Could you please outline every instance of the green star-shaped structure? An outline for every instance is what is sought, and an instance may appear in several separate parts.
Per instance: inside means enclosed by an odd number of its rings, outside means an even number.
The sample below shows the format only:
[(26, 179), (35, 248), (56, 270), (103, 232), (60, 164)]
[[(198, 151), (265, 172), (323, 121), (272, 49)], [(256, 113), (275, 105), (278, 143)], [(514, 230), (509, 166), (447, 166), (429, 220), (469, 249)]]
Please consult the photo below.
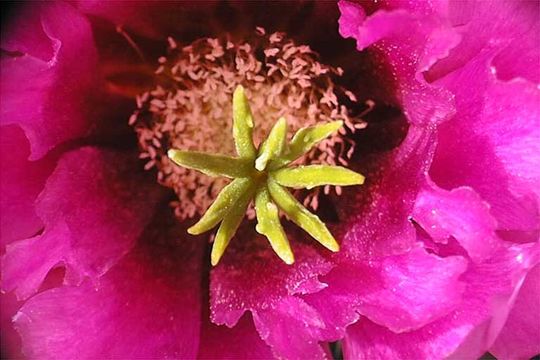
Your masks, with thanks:
[(286, 139), (287, 125), (285, 118), (280, 118), (272, 128), (267, 138), (257, 149), (253, 142), (252, 135), (254, 124), (249, 104), (242, 86), (237, 86), (233, 96), (233, 136), (238, 157), (234, 157), (172, 149), (168, 151), (169, 158), (177, 164), (184, 167), (197, 170), (210, 176), (225, 176), (234, 180), (223, 189), (199, 221), (187, 230), (191, 235), (201, 234), (211, 229), (221, 222), (211, 251), (211, 263), (215, 266), (219, 261), (241, 222), (252, 199), (254, 198), (257, 221), (256, 231), (267, 237), (276, 254), (287, 264), (294, 264), (294, 257), (279, 218), (278, 207), (294, 222), (325, 247), (334, 252), (339, 250), (338, 244), (323, 222), (315, 215), (311, 213), (287, 191), (285, 187), (310, 189), (317, 186), (327, 185), (342, 186), (363, 184), (364, 180), (362, 175), (340, 166), (315, 165), (299, 166), (291, 168), (286, 167), (307, 152), (315, 145), (336, 131), (343, 125), (342, 121), (337, 121), (300, 129), (288, 144)]

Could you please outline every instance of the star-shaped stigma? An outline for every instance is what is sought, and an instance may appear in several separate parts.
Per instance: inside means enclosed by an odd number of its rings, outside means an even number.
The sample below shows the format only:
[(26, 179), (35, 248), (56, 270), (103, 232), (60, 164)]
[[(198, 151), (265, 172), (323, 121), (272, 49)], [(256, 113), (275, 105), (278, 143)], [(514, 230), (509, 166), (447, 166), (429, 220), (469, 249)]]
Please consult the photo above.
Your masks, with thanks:
[(279, 219), (279, 209), (283, 210), (287, 217), (303, 229), (324, 246), (334, 252), (339, 250), (338, 244), (323, 222), (318, 217), (307, 210), (285, 187), (312, 189), (311, 188), (325, 185), (344, 186), (361, 184), (365, 181), (362, 175), (340, 166), (314, 165), (299, 166), (291, 168), (287, 166), (310, 150), (315, 145), (342, 127), (342, 121), (337, 121), (300, 129), (287, 144), (287, 122), (282, 116), (271, 129), (267, 139), (257, 149), (253, 142), (252, 135), (254, 124), (249, 104), (242, 86), (238, 86), (233, 95), (233, 136), (238, 157), (172, 149), (168, 151), (169, 158), (180, 166), (196, 170), (210, 176), (225, 176), (234, 180), (223, 189), (199, 221), (187, 230), (194, 235), (203, 233), (211, 229), (221, 222), (214, 241), (211, 256), (211, 263), (215, 266), (219, 261), (241, 222), (252, 199), (254, 198), (257, 221), (256, 231), (267, 237), (273, 249), (286, 264), (294, 264), (294, 257), (288, 240)]

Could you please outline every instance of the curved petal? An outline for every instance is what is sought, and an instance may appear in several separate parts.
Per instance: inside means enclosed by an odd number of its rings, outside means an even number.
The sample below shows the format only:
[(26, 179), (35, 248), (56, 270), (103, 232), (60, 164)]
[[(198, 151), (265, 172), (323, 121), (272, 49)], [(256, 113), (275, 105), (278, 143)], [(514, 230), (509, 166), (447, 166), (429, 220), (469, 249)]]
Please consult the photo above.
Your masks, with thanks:
[(439, 78), (466, 65), (473, 59), (486, 50), (493, 50), (490, 63), (503, 81), (517, 77), (521, 77), (537, 83), (540, 76), (540, 71), (536, 65), (540, 59), (540, 50), (538, 46), (539, 35), (538, 30), (540, 15), (536, 6), (531, 1), (507, 1), (488, 0), (479, 2), (474, 1), (446, 2), (446, 8), (442, 13), (461, 36), (461, 42), (450, 51), (447, 56), (430, 69), (427, 76), (431, 80)]
[[(322, 279), (328, 285), (323, 291), (304, 296), (304, 300), (318, 311), (325, 324), (324, 328), (320, 330), (320, 338), (331, 342), (344, 336), (346, 326), (358, 320), (359, 314), (365, 311), (366, 315), (399, 331), (422, 326), (426, 323), (451, 311), (459, 300), (462, 286), (457, 280), (464, 269), (463, 261), (459, 258), (437, 259), (418, 248), (416, 231), (409, 217), (413, 209), (415, 199), (424, 183), (425, 172), (430, 163), (435, 143), (432, 130), (413, 125), (409, 129), (407, 136), (399, 148), (390, 153), (377, 164), (383, 172), (367, 172), (365, 188), (354, 194), (344, 196), (339, 210), (346, 226), (336, 227), (336, 238), (342, 239), (340, 252), (334, 255), (335, 268)], [(433, 282), (422, 280), (434, 287), (423, 288), (416, 283), (415, 277), (433, 268), (438, 268), (440, 277), (432, 277)], [(446, 297), (442, 299), (429, 296), (430, 290)], [(415, 291), (398, 291), (399, 287), (408, 285)], [(416, 290), (424, 292), (423, 296), (414, 295)], [(393, 312), (401, 313), (399, 317), (393, 316)], [(407, 269), (409, 260), (412, 267)], [(425, 311), (428, 307), (434, 312)], [(414, 268), (415, 262), (419, 268)]]
[[(538, 58), (538, 46), (531, 46), (537, 37), (538, 13), (526, 2), (391, 2), (362, 6), (342, 1), (340, 27), (342, 35), (356, 38), (359, 50), (371, 45), (390, 64), (395, 81), (398, 99), (411, 123), (422, 124), (422, 116), (412, 108), (432, 110), (443, 99), (437, 93), (454, 99), (455, 112), (433, 113), (438, 126), (437, 137), (438, 144), (430, 174), (436, 184), (448, 191), (428, 187), (420, 193), (415, 218), (440, 246), (434, 250), (441, 256), (465, 254), (464, 248), (473, 261), (461, 279), (467, 286), (458, 310), (417, 330), (398, 334), (366, 320), (353, 326), (347, 341), (346, 356), (353, 358), (438, 358), (452, 355), (458, 358), (475, 358), (487, 350), (501, 329), (525, 274), (537, 262), (527, 249), (536, 245), (506, 246), (499, 237), (516, 242), (537, 242), (540, 226), (537, 166), (540, 140), (539, 91), (536, 85), (525, 81), (538, 78), (538, 66), (527, 70), (526, 65)], [(510, 58), (521, 49), (524, 53), (513, 67)]]
[(207, 315), (203, 317), (203, 324), (201, 332), (199, 350), (197, 357), (199, 359), (217, 360), (222, 359), (235, 359), (239, 360), (260, 359), (270, 359), (273, 357), (270, 347), (261, 339), (254, 326), (251, 318), (244, 315), (232, 329), (225, 326), (218, 326), (211, 323)]
[[(408, 109), (430, 109), (429, 105), (439, 102), (425, 100), (438, 91), (448, 92), (455, 99), (456, 113), (452, 120), (440, 125), (438, 149), (431, 173), (436, 183), (447, 189), (465, 185), (472, 186), (482, 197), (493, 205), (493, 212), (499, 222), (501, 231), (507, 232), (505, 238), (517, 241), (530, 241), (538, 236), (540, 216), (534, 190), (540, 182), (532, 162), (537, 161), (539, 139), (538, 90), (534, 84), (528, 83), (522, 79), (506, 83), (495, 78), (509, 79), (519, 76), (525, 79), (537, 79), (540, 72), (536, 65), (526, 69), (526, 65), (538, 58), (538, 47), (534, 41), (538, 36), (539, 14), (526, 2), (500, 2), (496, 1), (433, 3), (411, 2), (391, 2), (364, 8), (343, 0), (340, 4), (341, 12), (340, 27), (341, 35), (356, 38), (359, 50), (369, 46), (385, 54), (384, 60), (392, 67), (401, 104), (410, 120), (416, 122), (416, 115)], [(525, 52), (512, 67), (507, 58), (520, 49)], [(418, 88), (423, 95), (407, 98), (407, 93)]]
[(0, 307), (2, 311), (0, 313), (0, 324), (2, 331), (2, 335), (0, 338), (0, 353), (2, 358), (11, 359), (22, 359), (23, 357), (21, 350), (21, 340), (12, 323), (12, 318), (21, 306), (21, 303), (17, 301), (13, 294), (0, 294)]
[(518, 80), (507, 83), (498, 81), (487, 65), (493, 54), (488, 53), (464, 67), (460, 72), (442, 79), (456, 94), (458, 116), (453, 120), (441, 125), (438, 138), (439, 142), (430, 174), (437, 185), (447, 189), (459, 186), (469, 186), (479, 193), (482, 198), (491, 204), (491, 211), (499, 223), (498, 230), (509, 233), (504, 239), (519, 241), (514, 234), (519, 231), (528, 234), (529, 241), (535, 241), (540, 231), (539, 198), (538, 190), (540, 182), (540, 175), (537, 167), (540, 139), (540, 112), (537, 104), (540, 100), (540, 91), (535, 85)]
[(540, 62), (540, 48), (538, 45), (540, 42), (540, 22), (538, 18), (540, 15), (537, 9), (528, 8), (535, 5), (531, 2), (523, 1), (515, 3), (518, 7), (523, 6), (524, 10), (520, 13), (533, 21), (520, 22), (523, 32), (521, 36), (516, 36), (507, 47), (494, 57), (492, 63), (496, 70), (498, 79), (507, 81), (519, 77), (526, 79), (534, 83), (540, 83), (540, 68), (537, 66)]
[[(322, 358), (325, 351), (313, 340), (321, 323), (317, 321), (316, 311), (299, 298), (299, 295), (318, 291), (326, 285), (317, 280), (319, 275), (327, 273), (331, 267), (331, 263), (324, 259), (310, 246), (302, 244), (296, 240), (291, 243), (297, 261), (292, 265), (284, 264), (272, 250), (265, 239), (250, 229), (236, 233), (247, 238), (242, 241), (232, 241), (220, 264), (211, 270), (210, 281), (210, 301), (212, 321), (217, 324), (224, 324), (230, 327), (234, 326), (246, 310), (251, 312), (258, 332), (277, 356), (289, 358), (307, 357)], [(294, 347), (290, 345), (291, 337), (296, 338)], [(302, 235), (297, 234), (299, 240)]]
[[(92, 90), (99, 78), (96, 74), (97, 53), (93, 41), (90, 23), (70, 5), (60, 2), (25, 5), (23, 12), (13, 26), (18, 26), (24, 30), (10, 29), (3, 39), (2, 47), (23, 53), (10, 56), (3, 56), (1, 62), (1, 72), (2, 80), (0, 90), (2, 101), (0, 108), (0, 120), (2, 125), (17, 124), (23, 128), (30, 142), (31, 150), (30, 159), (35, 160), (40, 158), (56, 145), (85, 135), (95, 114)], [(49, 45), (52, 49), (51, 57), (44, 59)], [(21, 32), (28, 34), (38, 34), (14, 39)], [(33, 48), (37, 43), (42, 43), (46, 36), (46, 46)]]
[(489, 347), (494, 340), (506, 318), (509, 309), (512, 304), (515, 290), (521, 283), (528, 270), (538, 262), (538, 250), (528, 245), (523, 246), (516, 245), (505, 248), (501, 248), (489, 259), (480, 264), (470, 266), (460, 280), (467, 284), (460, 307), (440, 319), (417, 330), (397, 334), (384, 327), (375, 324), (365, 319), (348, 328), (344, 344), (345, 358), (364, 359), (392, 358), (399, 359), (424, 358), (442, 359), (452, 355), (457, 359), (480, 357)]
[(433, 184), (429, 184), (418, 195), (413, 213), (414, 220), (430, 235), (435, 242), (446, 243), (452, 235), (468, 253), (471, 259), (476, 262), (489, 258), (499, 245), (500, 241), (495, 234), (497, 223), (490, 213), (489, 204), (483, 201), (472, 189), (464, 187), (446, 191), (438, 188)]
[(326, 323), (325, 340), (335, 340), (343, 336), (345, 327), (356, 320), (353, 314), (358, 313), (391, 330), (400, 333), (410, 331), (421, 327), (444, 316), (458, 307), (462, 299), (465, 285), (459, 279), (466, 269), (467, 264), (463, 258), (456, 256), (440, 258), (418, 247), (408, 253), (362, 262), (349, 262), (339, 265), (322, 279), (329, 285), (320, 292), (306, 296), (304, 300), (322, 313)]
[(540, 265), (536, 265), (528, 274), (520, 290), (515, 303), (504, 326), (497, 339), (490, 351), (498, 359), (529, 359), (540, 353), (540, 323), (537, 316), (540, 312)]
[(0, 127), (0, 214), (0, 241), (3, 246), (13, 241), (26, 238), (34, 235), (43, 228), (43, 223), (36, 213), (34, 202), (44, 186), (47, 178), (53, 170), (55, 163), (54, 157), (49, 157), (36, 161), (28, 161), (29, 151), (28, 141), (21, 129), (13, 125)]
[(358, 191), (340, 201), (344, 226), (336, 227), (336, 231), (342, 232), (341, 251), (335, 257), (366, 259), (403, 253), (415, 246), (416, 234), (409, 217), (413, 209), (415, 200), (418, 192), (424, 184), (424, 174), (429, 166), (435, 146), (434, 134), (432, 129), (412, 125), (408, 131), (407, 136), (398, 148), (385, 156), (376, 165), (378, 169), (371, 172), (366, 172), (366, 184)]
[(45, 229), (41, 235), (12, 243), (8, 246), (2, 262), (3, 281), (2, 286), (5, 291), (15, 290), (18, 298), (23, 299), (35, 293), (50, 269), (62, 262), (68, 270), (66, 282), (76, 283), (86, 276), (95, 279), (102, 275), (133, 247), (135, 241), (151, 218), (156, 204), (160, 197), (159, 189), (143, 175), (137, 175), (138, 164), (132, 156), (88, 147), (73, 151), (64, 155), (59, 161), (57, 167), (49, 179), (37, 202), (37, 214), (44, 221)]
[[(439, 131), (439, 144), (430, 173), (435, 183), (446, 189), (462, 186), (472, 186), (492, 207), (492, 212), (499, 224), (499, 231), (507, 240), (519, 242), (535, 241), (540, 231), (539, 201), (538, 192), (540, 178), (537, 167), (540, 139), (540, 92), (537, 85), (526, 80), (537, 78), (539, 71), (537, 65), (525, 70), (522, 63), (527, 54), (515, 60), (515, 71), (501, 62), (506, 50), (519, 43), (526, 47), (539, 36), (536, 30), (540, 19), (537, 11), (532, 11), (528, 2), (510, 2), (484, 1), (475, 5), (450, 3), (449, 12), (453, 14), (453, 22), (462, 24), (463, 41), (444, 59), (435, 64), (426, 75), (439, 86), (444, 86), (455, 95), (456, 115), (452, 120), (441, 125)], [(509, 80), (516, 76), (522, 78)]]
[(254, 321), (261, 338), (269, 344), (277, 357), (291, 358), (324, 359), (326, 358), (324, 350), (316, 340), (320, 338), (319, 332), (324, 326), (324, 322), (316, 310), (297, 297), (292, 296), (281, 299), (273, 304), (271, 308), (258, 310), (253, 312)]
[(174, 225), (174, 220), (161, 213), (141, 237), (138, 246), (97, 282), (85, 281), (79, 286), (65, 286), (45, 291), (28, 300), (13, 319), (23, 341), (23, 353), (30, 358), (135, 358), (139, 359), (162, 358), (192, 358), (196, 356), (199, 342), (201, 299), (201, 261), (204, 242), (177, 238), (186, 230)]
[(17, 3), (8, 8), (10, 16), (6, 16), (2, 23), (2, 30), (0, 34), (1, 49), (11, 52), (21, 52), (42, 60), (45, 62), (53, 58), (54, 54), (53, 44), (43, 28), (40, 5), (35, 4), (31, 7)]
[(388, 64), (392, 76), (396, 82), (396, 96), (410, 122), (417, 124), (439, 123), (449, 118), (453, 113), (453, 98), (450, 92), (441, 87), (428, 84), (421, 73), (426, 70), (439, 59), (447, 55), (450, 50), (460, 42), (460, 35), (448, 25), (444, 18), (439, 16), (437, 5), (426, 4), (419, 2), (398, 2), (395, 8), (378, 10), (368, 16), (361, 6), (345, 0), (341, 0), (339, 4), (341, 15), (339, 22), (340, 34), (345, 37), (351, 37), (356, 40), (358, 51), (370, 47), (380, 54), (380, 61)]

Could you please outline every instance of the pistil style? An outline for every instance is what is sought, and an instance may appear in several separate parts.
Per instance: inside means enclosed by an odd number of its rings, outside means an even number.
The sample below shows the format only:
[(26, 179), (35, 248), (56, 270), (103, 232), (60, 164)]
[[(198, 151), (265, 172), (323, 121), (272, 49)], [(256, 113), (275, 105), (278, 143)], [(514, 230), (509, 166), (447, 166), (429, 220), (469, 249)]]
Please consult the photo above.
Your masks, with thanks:
[(210, 230), (221, 222), (214, 241), (211, 256), (211, 263), (215, 266), (219, 262), (245, 215), (250, 203), (254, 198), (257, 221), (256, 231), (267, 237), (277, 255), (287, 264), (294, 264), (294, 257), (288, 240), (279, 219), (279, 210), (283, 211), (287, 217), (304, 230), (325, 247), (334, 252), (339, 251), (339, 245), (325, 225), (318, 217), (307, 210), (286, 188), (311, 188), (324, 185), (341, 186), (358, 185), (364, 183), (364, 176), (340, 166), (318, 165), (305, 165), (289, 168), (288, 165), (302, 156), (318, 143), (340, 129), (343, 125), (342, 120), (303, 128), (297, 132), (288, 144), (287, 139), (287, 121), (283, 116), (274, 124), (268, 136), (257, 149), (253, 141), (254, 120), (243, 86), (237, 86), (233, 96), (233, 135), (237, 157), (173, 149), (168, 150), (168, 157), (178, 165), (215, 177), (220, 176), (235, 179), (224, 188), (199, 221), (187, 230), (191, 234), (200, 234)]

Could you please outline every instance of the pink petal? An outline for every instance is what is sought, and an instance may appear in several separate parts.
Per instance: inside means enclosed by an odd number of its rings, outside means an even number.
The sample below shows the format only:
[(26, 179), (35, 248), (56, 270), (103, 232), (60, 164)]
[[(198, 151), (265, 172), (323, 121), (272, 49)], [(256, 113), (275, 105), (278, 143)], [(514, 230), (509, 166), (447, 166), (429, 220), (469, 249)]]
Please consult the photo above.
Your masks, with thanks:
[(511, 359), (529, 359), (540, 353), (540, 322), (537, 315), (540, 314), (540, 265), (536, 265), (528, 274), (519, 292), (515, 303), (504, 326), (490, 352), (500, 360)]
[(536, 166), (540, 158), (540, 106), (540, 90), (537, 85), (523, 81), (517, 80), (508, 83), (496, 82), (487, 89), (483, 112), (479, 115), (479, 120), (474, 125), (476, 132), (482, 130), (488, 138), (490, 143), (494, 148), (496, 155), (515, 183), (510, 186), (510, 190), (516, 193), (534, 193), (540, 200), (540, 169)]
[(0, 294), (0, 324), (2, 331), (2, 336), (0, 336), (0, 349), (2, 358), (9, 359), (22, 359), (23, 357), (21, 351), (21, 340), (19, 335), (13, 327), (12, 318), (16, 313), (22, 304), (17, 301), (13, 294)]
[(540, 60), (540, 50), (538, 46), (539, 35), (538, 30), (540, 15), (536, 6), (533, 2), (525, 1), (502, 1), (493, 0), (480, 2), (470, 1), (447, 2), (448, 8), (441, 14), (455, 27), (462, 37), (462, 41), (450, 51), (448, 58), (443, 59), (429, 71), (428, 78), (433, 79), (439, 78), (465, 65), (473, 59), (487, 50), (492, 51), (491, 58), (491, 63), (501, 79), (509, 80), (515, 77), (521, 77), (537, 83), (540, 76), (540, 70), (537, 65)]
[(5, 245), (13, 241), (29, 237), (34, 235), (44, 227), (40, 218), (36, 215), (34, 203), (38, 195), (44, 187), (46, 179), (52, 171), (56, 160), (50, 157), (36, 161), (27, 160), (30, 152), (28, 142), (22, 130), (16, 126), (1, 126), (0, 131), (0, 196), (2, 200), (0, 204), (0, 244)]
[[(0, 91), (2, 98), (0, 113), (1, 124), (19, 124), (24, 130), (30, 142), (32, 160), (39, 159), (55, 146), (63, 142), (86, 135), (90, 122), (95, 119), (92, 89), (96, 83), (96, 70), (97, 54), (94, 45), (90, 26), (87, 20), (68, 4), (58, 2), (41, 4), (37, 6), (29, 6), (25, 11), (29, 12), (28, 23), (22, 24), (22, 19), (12, 26), (24, 26), (22, 39), (9, 37), (4, 39), (11, 50), (24, 52), (21, 56), (3, 57), (1, 62), (2, 80)], [(23, 35), (33, 33), (46, 35), (47, 43), (53, 50), (52, 57), (47, 59), (33, 56), (43, 56), (47, 52), (43, 49), (32, 51), (34, 44), (43, 42), (43, 36), (36, 35), (38, 39)], [(21, 35), (19, 31), (9, 29), (8, 35), (16, 36)]]
[[(525, 15), (531, 17), (536, 16), (535, 22), (532, 24), (526, 22), (521, 24), (524, 31), (523, 35), (515, 37), (510, 44), (495, 57), (492, 63), (497, 71), (497, 77), (502, 80), (508, 81), (514, 78), (521, 77), (535, 83), (540, 83), (540, 68), (536, 65), (540, 64), (540, 48), (538, 45), (540, 42), (540, 21), (538, 21), (539, 12), (535, 9), (528, 9)], [(520, 3), (518, 1), (518, 6), (534, 6), (533, 2), (524, 1)]]
[(499, 240), (495, 234), (497, 224), (491, 215), (489, 205), (485, 202), (470, 188), (458, 188), (451, 191), (443, 191), (432, 184), (422, 191), (418, 196), (413, 214), (414, 218), (436, 242), (446, 243), (449, 237), (453, 236), (467, 251), (473, 261), (480, 261), (490, 256), (499, 245)]
[[(242, 231), (240, 235), (249, 239), (233, 239), (220, 264), (210, 272), (210, 301), (212, 321), (217, 324), (224, 324), (230, 327), (234, 326), (246, 311), (251, 311), (258, 332), (278, 357), (297, 358), (306, 353), (316, 358), (323, 358), (324, 352), (316, 341), (310, 340), (320, 325), (317, 319), (315, 310), (298, 298), (298, 295), (318, 291), (326, 285), (318, 281), (318, 276), (327, 273), (332, 265), (317, 253), (313, 244), (305, 245), (297, 241), (303, 238), (299, 235), (291, 242), (296, 260), (294, 265), (290, 266), (282, 262), (274, 253), (265, 239), (251, 229)], [(298, 339), (295, 343), (298, 347), (290, 346), (286, 337), (293, 334)], [(294, 233), (288, 231), (289, 238)]]
[(18, 298), (23, 299), (35, 293), (50, 269), (61, 263), (68, 267), (67, 282), (77, 282), (87, 276), (94, 279), (102, 275), (130, 250), (138, 237), (150, 219), (160, 194), (155, 185), (140, 174), (139, 165), (132, 155), (100, 150), (87, 147), (65, 154), (59, 161), (58, 166), (50, 177), (37, 202), (37, 214), (43, 220), (45, 227), (44, 233), (33, 238), (15, 242), (9, 245), (2, 262), (3, 278), (3, 289), (7, 291), (14, 290)]
[[(453, 98), (451, 93), (441, 87), (429, 85), (420, 74), (439, 59), (447, 55), (450, 50), (459, 42), (460, 36), (443, 21), (437, 14), (438, 9), (412, 1), (409, 9), (405, 8), (401, 9), (381, 10), (375, 12), (366, 17), (363, 8), (348, 1), (341, 0), (339, 4), (341, 15), (339, 22), (341, 36), (350, 37), (356, 39), (358, 51), (369, 47), (381, 55), (380, 61), (387, 63), (397, 86), (396, 96), (410, 122), (417, 124), (437, 123), (449, 118), (453, 113)], [(417, 15), (415, 7), (422, 8)], [(406, 3), (397, 3), (406, 7)]]
[[(438, 146), (431, 173), (436, 183), (449, 191), (434, 194), (432, 188), (420, 193), (421, 218), (426, 224), (425, 229), (438, 241), (449, 241), (435, 250), (442, 257), (464, 253), (463, 246), (474, 260), (460, 280), (467, 284), (459, 309), (416, 330), (398, 334), (366, 320), (350, 328), (359, 330), (347, 341), (346, 358), (440, 358), (453, 354), (457, 358), (476, 358), (489, 349), (503, 325), (525, 274), (537, 261), (530, 250), (533, 245), (505, 247), (496, 235), (515, 242), (538, 242), (540, 220), (537, 189), (540, 183), (536, 167), (539, 141), (538, 87), (521, 79), (505, 83), (499, 80), (520, 76), (526, 79), (537, 79), (538, 69), (527, 69), (525, 65), (536, 58), (537, 50), (531, 50), (539, 15), (525, 2), (388, 2), (372, 4), (362, 3), (362, 8), (342, 0), (340, 26), (341, 35), (355, 38), (359, 49), (371, 46), (370, 50), (381, 54), (390, 67), (398, 101), (411, 123), (420, 125), (432, 122), (438, 125)], [(329, 288), (308, 297), (316, 297), (326, 292), (328, 298), (348, 304), (352, 301), (344, 295), (353, 291), (329, 292), (335, 285), (330, 276), (340, 271), (340, 263), (324, 279)], [(355, 321), (353, 314), (335, 306), (330, 312), (340, 321)], [(519, 59), (513, 68), (510, 58), (502, 55), (507, 50), (514, 54), (523, 49), (525, 59)], [(383, 207), (379, 217), (392, 216), (404, 219), (405, 213), (390, 212)], [(361, 242), (342, 261), (357, 260)], [(442, 207), (441, 218), (435, 218), (427, 213), (430, 207)], [(375, 216), (364, 221), (360, 228), (380, 224)], [(463, 202), (468, 203), (467, 213), (457, 214)], [(370, 234), (380, 241), (379, 230), (377, 226)], [(450, 192), (453, 188), (467, 186), (473, 189)], [(403, 238), (411, 239), (411, 233), (402, 229)], [(372, 255), (370, 246), (364, 246), (364, 254)], [(397, 228), (388, 234), (395, 239), (398, 233)], [(434, 232), (431, 225), (446, 226)], [(316, 308), (324, 306), (307, 301)]]
[[(538, 49), (534, 40), (539, 34), (534, 32), (538, 25), (538, 11), (532, 11), (528, 2), (450, 2), (447, 7), (439, 3), (397, 2), (367, 7), (369, 16), (357, 5), (341, 1), (340, 31), (343, 35), (356, 38), (359, 50), (369, 46), (383, 53), (395, 77), (400, 103), (411, 121), (418, 122), (414, 109), (429, 109), (441, 103), (434, 94), (445, 91), (456, 97), (457, 114), (452, 121), (441, 125), (438, 151), (432, 172), (437, 184), (449, 189), (465, 185), (472, 186), (482, 197), (493, 205), (493, 213), (499, 222), (500, 230), (507, 232), (505, 238), (517, 241), (531, 241), (537, 237), (539, 228), (538, 203), (530, 189), (539, 188), (539, 182), (533, 163), (537, 159), (539, 139), (538, 90), (534, 85), (519, 81), (508, 83), (501, 82), (491, 90), (499, 65), (502, 78), (519, 76), (529, 79), (537, 78), (538, 66), (528, 68), (524, 65), (537, 57)], [(520, 58), (514, 66), (501, 60), (507, 50), (514, 52), (524, 50), (524, 60)], [(470, 125), (479, 123), (478, 132)], [(493, 151), (491, 141), (499, 147)], [(516, 175), (508, 178), (506, 171)], [(507, 184), (514, 181), (512, 190)], [(423, 74), (431, 82), (426, 84)], [(415, 89), (423, 93), (417, 96)], [(508, 127), (510, 123), (520, 125)]]
[(433, 130), (411, 124), (406, 137), (398, 148), (385, 156), (380, 162), (376, 164), (378, 168), (376, 172), (368, 174), (366, 184), (354, 194), (340, 201), (343, 223), (336, 231), (344, 232), (343, 236), (342, 248), (336, 257), (364, 259), (403, 253), (415, 246), (416, 240), (416, 232), (409, 218), (418, 192), (424, 184), (424, 174), (429, 165), (435, 147)]
[(417, 330), (398, 334), (367, 320), (361, 321), (347, 329), (347, 336), (345, 340), (345, 358), (364, 359), (391, 358), (400, 359), (423, 358), (445, 358), (453, 354), (457, 359), (470, 358), (477, 358), (487, 351), (495, 339), (505, 321), (509, 309), (512, 304), (514, 293), (528, 271), (538, 260), (538, 250), (529, 245), (523, 246), (516, 245), (506, 248), (501, 248), (489, 259), (480, 264), (470, 266), (461, 279), (467, 285), (459, 308), (445, 316)]
[(29, 358), (138, 358), (142, 359), (159, 358), (195, 358), (198, 349), (200, 325), (201, 298), (201, 264), (203, 244), (199, 241), (177, 237), (186, 230), (174, 225), (174, 220), (163, 221), (167, 216), (162, 214), (142, 237), (139, 246), (96, 282), (85, 281), (79, 286), (65, 286), (45, 291), (28, 300), (15, 317), (15, 325), (23, 340), (23, 352)]
[(427, 254), (424, 249), (415, 249), (406, 254), (391, 257), (383, 260), (378, 264), (370, 264), (361, 278), (361, 289), (357, 292), (360, 299), (359, 312), (376, 323), (383, 324), (393, 331), (400, 332), (417, 328), (426, 324), (456, 308), (461, 300), (464, 288), (464, 284), (459, 281), (459, 276), (466, 270), (466, 262), (459, 257), (440, 258), (436, 256)]
[(233, 359), (237, 360), (246, 359), (270, 359), (273, 357), (269, 346), (261, 339), (254, 326), (252, 319), (248, 316), (243, 316), (233, 328), (229, 328), (225, 326), (218, 326), (211, 323), (207, 315), (203, 315), (203, 324), (200, 338), (199, 352), (197, 358), (202, 359), (214, 360), (221, 359)]
[[(463, 262), (458, 258), (439, 260), (419, 250), (410, 251), (418, 247), (416, 231), (409, 218), (414, 206), (416, 195), (425, 182), (424, 178), (434, 147), (432, 131), (412, 124), (407, 136), (399, 148), (390, 153), (377, 164), (384, 171), (367, 177), (368, 181), (359, 192), (351, 196), (345, 196), (339, 209), (346, 225), (335, 229), (335, 234), (342, 239), (341, 249), (333, 258), (338, 265), (323, 280), (329, 286), (321, 291), (304, 297), (305, 301), (318, 311), (325, 324), (324, 328), (320, 330), (322, 340), (331, 341), (342, 338), (346, 326), (357, 321), (359, 310), (364, 309), (379, 321), (387, 323), (396, 329), (404, 329), (417, 327), (451, 310), (459, 299), (461, 285), (455, 280), (463, 270)], [(423, 297), (414, 298), (414, 292), (404, 294), (397, 292), (383, 308), (376, 304), (379, 295), (384, 300), (403, 279), (395, 269), (406, 264), (409, 255), (431, 270), (434, 265), (441, 270), (441, 278), (433, 277), (433, 289), (423, 289), (448, 296), (443, 299), (428, 298), (423, 304)], [(419, 287), (413, 280), (418, 275), (409, 269), (408, 283), (413, 288)], [(423, 306), (433, 309), (433, 313), (414, 310), (413, 304), (419, 309)], [(400, 312), (401, 320), (392, 314), (395, 310)], [(366, 284), (371, 284), (364, 290)]]
[(30, 6), (24, 6), (20, 3), (15, 5), (10, 9), (10, 13), (5, 22), (2, 26), (2, 31), (0, 35), (2, 49), (12, 52), (19, 51), (40, 59), (44, 61), (50, 60), (54, 55), (53, 43), (44, 30), (42, 24), (42, 6), (37, 4)]
[[(358, 4), (348, 1), (339, 1), (338, 5), (341, 15), (339, 21), (339, 28), (340, 34), (344, 37), (355, 37), (361, 25), (365, 20), (366, 14), (363, 8)], [(362, 49), (366, 45), (361, 44)]]
[(328, 325), (326, 335), (330, 341), (342, 336), (344, 327), (357, 320), (352, 314), (358, 313), (396, 332), (404, 332), (419, 328), (447, 314), (457, 308), (462, 300), (464, 284), (459, 281), (459, 277), (466, 270), (466, 261), (460, 257), (441, 258), (427, 253), (422, 248), (417, 248), (405, 254), (392, 256), (383, 259), (354, 263), (350, 262), (338, 265), (331, 273), (323, 278), (328, 287), (320, 292), (306, 296), (306, 302), (320, 311)]
[[(538, 184), (540, 184), (540, 175), (535, 164), (540, 152), (540, 111), (537, 105), (540, 100), (540, 92), (534, 85), (520, 80), (504, 83), (497, 80), (485, 64), (492, 56), (488, 54), (472, 63), (456, 74), (444, 79), (456, 94), (458, 114), (454, 120), (441, 125), (439, 136), (439, 143), (431, 171), (432, 179), (440, 186), (447, 189), (460, 186), (470, 186), (485, 200), (491, 204), (492, 208), (491, 212), (498, 221), (498, 230), (508, 232), (524, 232), (530, 234), (527, 241), (536, 241), (540, 227)], [(504, 239), (512, 240), (513, 236), (508, 236)]]
[(67, 225), (64, 221), (58, 221), (58, 223), (48, 228), (46, 233), (32, 238), (15, 242), (7, 246), (6, 253), (3, 257), (2, 268), (3, 275), (2, 286), (5, 291), (9, 291), (14, 290), (16, 295), (19, 300), (24, 300), (37, 292), (49, 272), (63, 261), (68, 264), (74, 260), (69, 259), (71, 244), (71, 233)]
[[(515, 53), (520, 47), (525, 51), (524, 58), (528, 56), (527, 50), (539, 35), (535, 30), (538, 26), (538, 11), (532, 11), (528, 2), (494, 2), (483, 1), (471, 6), (466, 2), (449, 3), (453, 23), (467, 24), (461, 28), (464, 40), (443, 59), (433, 66), (425, 75), (440, 86), (444, 86), (456, 95), (456, 117), (439, 128), (439, 144), (431, 171), (432, 178), (438, 185), (448, 189), (460, 186), (472, 186), (492, 207), (492, 212), (499, 224), (499, 232), (508, 240), (519, 242), (535, 241), (538, 237), (540, 225), (538, 194), (540, 175), (537, 169), (540, 139), (540, 110), (538, 106), (540, 91), (536, 85), (525, 80), (538, 78), (540, 72), (536, 66), (526, 69), (523, 63), (531, 60), (513, 58), (512, 64), (505, 60), (507, 49)], [(523, 78), (510, 81), (501, 81), (500, 79), (512, 79), (515, 75)], [(538, 46), (534, 45), (535, 51), (538, 54)]]
[(322, 359), (326, 358), (324, 350), (318, 343), (316, 339), (320, 338), (319, 332), (325, 325), (317, 311), (302, 300), (296, 297), (290, 296), (276, 303), (270, 308), (257, 310), (253, 312), (254, 321), (261, 338), (267, 342), (271, 346), (274, 353), (278, 357), (291, 358)]

